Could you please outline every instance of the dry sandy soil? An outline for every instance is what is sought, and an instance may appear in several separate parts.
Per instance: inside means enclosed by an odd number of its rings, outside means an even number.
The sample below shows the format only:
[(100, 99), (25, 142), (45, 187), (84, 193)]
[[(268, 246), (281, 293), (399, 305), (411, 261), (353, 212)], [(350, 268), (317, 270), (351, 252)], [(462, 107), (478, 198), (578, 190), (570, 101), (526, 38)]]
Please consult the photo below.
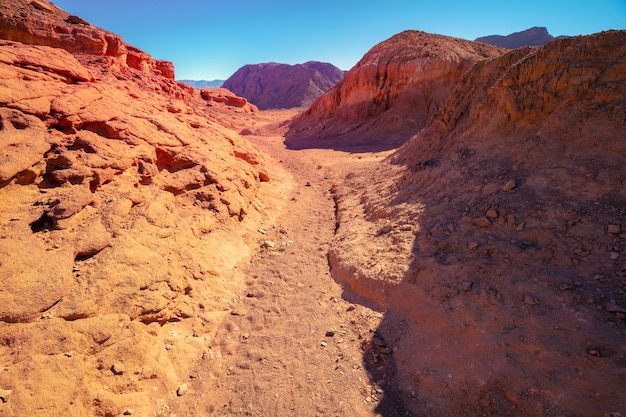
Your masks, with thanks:
[[(351, 304), (342, 298), (342, 287), (332, 279), (328, 258), (329, 246), (336, 228), (335, 203), (332, 191), (333, 184), (354, 169), (375, 164), (384, 157), (383, 153), (352, 153), (315, 149), (295, 151), (286, 149), (283, 143), (284, 125), (279, 122), (294, 115), (295, 111), (274, 111), (261, 114), (268, 119), (268, 126), (259, 126), (246, 137), (275, 160), (280, 169), (271, 176), (283, 185), (274, 197), (274, 207), (283, 207), (283, 213), (275, 223), (261, 225), (257, 238), (260, 250), (244, 268), (245, 285), (240, 294), (232, 299), (230, 315), (224, 319), (203, 358), (196, 365), (189, 384), (191, 391), (163, 410), (163, 415), (183, 415), (191, 412), (195, 415), (315, 416), (335, 416), (406, 415), (385, 391), (387, 382), (393, 378), (392, 347), (375, 333), (384, 315), (359, 304)], [(265, 205), (273, 206), (269, 199)]]

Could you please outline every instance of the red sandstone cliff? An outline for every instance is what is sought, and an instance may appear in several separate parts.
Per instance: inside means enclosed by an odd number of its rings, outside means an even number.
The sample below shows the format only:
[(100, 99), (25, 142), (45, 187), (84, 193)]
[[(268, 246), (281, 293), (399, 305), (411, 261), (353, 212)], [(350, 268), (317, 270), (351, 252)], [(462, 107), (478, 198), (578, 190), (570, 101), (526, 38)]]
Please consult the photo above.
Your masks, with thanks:
[(64, 49), (70, 53), (100, 56), (108, 58), (111, 64), (133, 68), (145, 72), (160, 75), (170, 79), (174, 79), (174, 67), (171, 62), (153, 59), (150, 55), (122, 41), (122, 37), (91, 25), (79, 17), (70, 15), (46, 0), (34, 0), (30, 1), (16, 0), (5, 0), (0, 7), (0, 39), (15, 41), (33, 45), (47, 46)]
[(460, 76), (478, 61), (499, 56), (503, 51), (496, 47), (444, 36), (415, 31), (405, 31), (373, 47), (339, 83), (317, 100), (300, 116), (293, 121), (287, 141), (289, 147), (346, 147), (366, 144), (386, 148), (398, 146), (425, 126), (430, 116), (441, 108)]
[[(420, 415), (484, 415), (539, 416), (610, 415), (622, 409), (625, 353), (626, 273), (626, 123), (626, 31), (613, 31), (592, 35), (555, 40), (540, 48), (520, 48), (494, 60), (479, 62), (462, 77), (447, 102), (424, 129), (404, 144), (377, 173), (356, 172), (337, 188), (339, 227), (330, 257), (335, 277), (346, 285), (346, 295), (367, 300), (387, 312), (387, 320), (378, 330), (388, 340), (397, 340), (397, 385), (409, 409)], [(391, 259), (382, 266), (378, 259)]]
[(293, 65), (274, 63), (247, 65), (239, 69), (229, 79), (224, 82), (223, 86), (238, 95), (246, 98), (261, 109), (270, 109), (307, 107), (316, 99), (343, 78), (345, 72), (330, 64), (312, 61), (303, 64)]

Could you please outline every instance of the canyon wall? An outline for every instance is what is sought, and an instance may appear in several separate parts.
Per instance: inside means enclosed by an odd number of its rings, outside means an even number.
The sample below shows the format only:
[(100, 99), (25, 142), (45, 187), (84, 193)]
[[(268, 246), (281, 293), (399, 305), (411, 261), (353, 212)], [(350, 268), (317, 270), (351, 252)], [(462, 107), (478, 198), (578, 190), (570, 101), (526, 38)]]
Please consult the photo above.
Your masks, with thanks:
[(556, 40), (540, 48), (519, 48), (496, 59), (478, 62), (461, 79), (447, 101), (428, 126), (406, 142), (375, 172), (355, 172), (336, 188), (339, 227), (330, 257), (334, 276), (345, 286), (345, 296), (386, 312), (386, 319), (377, 331), (396, 345), (395, 361), (396, 385), (388, 390), (418, 415), (495, 415), (536, 416), (613, 415), (623, 406), (621, 387), (624, 380), (626, 292), (626, 123), (626, 31), (614, 31)]

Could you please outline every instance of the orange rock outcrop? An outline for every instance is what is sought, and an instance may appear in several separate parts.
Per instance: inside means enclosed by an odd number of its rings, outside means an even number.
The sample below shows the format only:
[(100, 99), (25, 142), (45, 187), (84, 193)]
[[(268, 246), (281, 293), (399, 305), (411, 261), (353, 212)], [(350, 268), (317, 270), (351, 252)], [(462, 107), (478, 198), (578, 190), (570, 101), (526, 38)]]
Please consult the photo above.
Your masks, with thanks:
[(113, 64), (163, 76), (170, 79), (174, 79), (174, 67), (171, 62), (153, 59), (150, 55), (124, 42), (122, 37), (91, 25), (79, 17), (71, 15), (46, 0), (25, 1), (19, 0), (5, 0), (0, 7), (0, 39), (9, 40), (32, 45), (40, 45), (63, 49), (74, 54), (84, 54), (105, 57)]
[(4, 416), (112, 416), (134, 411), (157, 416), (180, 385), (188, 381), (193, 358), (200, 358), (230, 296), (241, 280), (235, 267), (251, 254), (246, 233), (265, 215), (255, 201), (271, 184), (271, 172), (263, 155), (234, 131), (254, 123), (256, 108), (226, 90), (200, 91), (174, 81), (172, 68), (121, 42), (121, 38), (76, 20), (44, 0), (29, 2), (4, 2), (0, 8), (0, 101), (0, 345), (0, 413)]

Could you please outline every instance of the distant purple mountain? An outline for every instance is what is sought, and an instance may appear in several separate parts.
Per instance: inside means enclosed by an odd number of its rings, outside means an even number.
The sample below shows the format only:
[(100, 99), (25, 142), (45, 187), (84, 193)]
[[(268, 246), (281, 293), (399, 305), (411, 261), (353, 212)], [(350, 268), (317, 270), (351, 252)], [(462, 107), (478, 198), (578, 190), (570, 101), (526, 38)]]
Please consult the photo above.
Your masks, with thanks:
[(475, 39), (475, 41), (489, 44), (510, 49), (515, 49), (524, 46), (541, 46), (556, 38), (549, 34), (546, 27), (534, 27), (523, 31), (514, 33), (506, 36), (498, 35), (485, 36)]
[(313, 61), (302, 64), (292, 65), (276, 63), (267, 63), (248, 65), (243, 66), (224, 82), (223, 87), (228, 89), (237, 95), (245, 98), (260, 109), (294, 108), (307, 107), (321, 95), (343, 78), (346, 72), (331, 64)]
[(224, 82), (224, 80), (219, 80), (215, 79), (217, 80), (210, 80), (212, 81), (204, 80), (178, 80), (176, 81), (181, 82), (189, 85), (193, 87), (202, 89), (203, 88), (217, 88), (221, 87)]

